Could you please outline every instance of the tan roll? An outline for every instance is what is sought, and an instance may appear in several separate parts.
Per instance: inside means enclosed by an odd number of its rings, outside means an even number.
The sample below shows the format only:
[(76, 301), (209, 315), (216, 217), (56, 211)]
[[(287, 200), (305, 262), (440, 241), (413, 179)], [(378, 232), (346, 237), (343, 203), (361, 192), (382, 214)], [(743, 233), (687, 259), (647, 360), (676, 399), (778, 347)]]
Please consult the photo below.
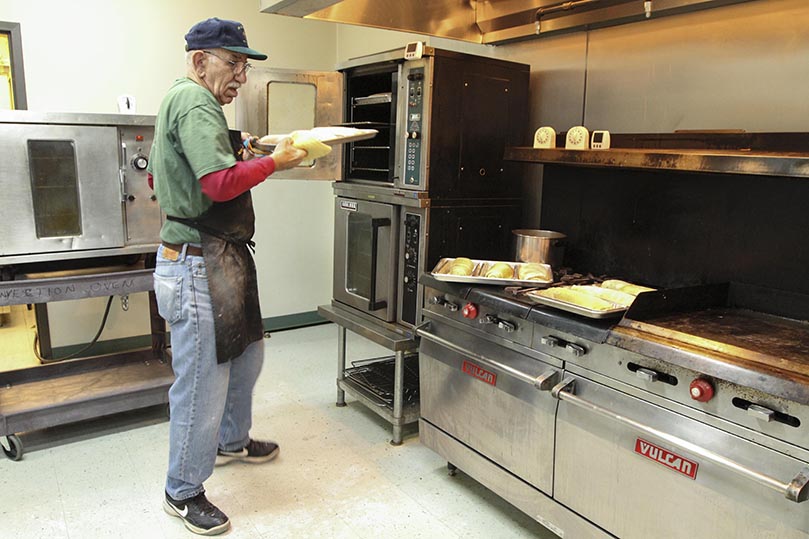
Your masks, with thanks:
[(614, 304), (605, 300), (582, 291), (573, 289), (568, 287), (555, 287), (530, 293), (533, 295), (541, 296), (572, 304), (587, 309), (595, 311), (608, 311), (617, 308)]
[(549, 266), (544, 265), (537, 263), (526, 263), (519, 266), (517, 272), (519, 280), (530, 280), (550, 282), (553, 281), (553, 276), (552, 271)]
[(609, 289), (617, 290), (636, 296), (642, 292), (655, 291), (655, 289), (638, 285), (621, 280), (615, 279), (610, 279), (601, 283), (601, 287)]
[(594, 285), (575, 285), (571, 288), (575, 290), (579, 290), (605, 300), (622, 307), (629, 307), (633, 302), (636, 296), (622, 291), (599, 287)]
[(474, 269), (474, 263), (471, 259), (460, 257), (453, 260), (450, 264), (448, 273), (452, 275), (463, 276), (470, 276)]
[(514, 272), (512, 267), (508, 263), (502, 262), (496, 262), (486, 271), (485, 277), (491, 278), (504, 279), (510, 279), (514, 276)]

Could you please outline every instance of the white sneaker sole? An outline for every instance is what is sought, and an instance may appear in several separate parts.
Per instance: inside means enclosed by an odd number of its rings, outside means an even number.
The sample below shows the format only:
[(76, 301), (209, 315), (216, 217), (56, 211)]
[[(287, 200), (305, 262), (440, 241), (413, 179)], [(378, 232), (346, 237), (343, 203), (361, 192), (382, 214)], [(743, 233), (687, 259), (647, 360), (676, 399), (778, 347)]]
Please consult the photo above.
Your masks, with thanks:
[(252, 464), (258, 464), (270, 461), (276, 458), (280, 453), (280, 447), (277, 447), (274, 451), (263, 457), (252, 457), (242, 456), (238, 454), (217, 454), (215, 464), (215, 466), (221, 466), (237, 461)]
[(163, 501), (163, 508), (166, 513), (170, 515), (181, 519), (187, 529), (198, 535), (210, 536), (222, 534), (229, 529), (231, 525), (230, 520), (218, 526), (208, 529), (200, 528), (192, 524), (172, 505), (165, 499)]

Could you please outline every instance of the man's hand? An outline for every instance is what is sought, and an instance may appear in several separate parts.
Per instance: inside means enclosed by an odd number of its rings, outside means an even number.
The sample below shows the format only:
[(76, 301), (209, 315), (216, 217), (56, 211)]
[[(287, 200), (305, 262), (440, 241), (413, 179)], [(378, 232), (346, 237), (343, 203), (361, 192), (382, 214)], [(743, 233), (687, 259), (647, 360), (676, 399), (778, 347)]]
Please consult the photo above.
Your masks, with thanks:
[(301, 161), (307, 157), (307, 152), (293, 146), (291, 138), (286, 138), (279, 142), (271, 156), (275, 163), (275, 170), (287, 170), (293, 168), (298, 165)]

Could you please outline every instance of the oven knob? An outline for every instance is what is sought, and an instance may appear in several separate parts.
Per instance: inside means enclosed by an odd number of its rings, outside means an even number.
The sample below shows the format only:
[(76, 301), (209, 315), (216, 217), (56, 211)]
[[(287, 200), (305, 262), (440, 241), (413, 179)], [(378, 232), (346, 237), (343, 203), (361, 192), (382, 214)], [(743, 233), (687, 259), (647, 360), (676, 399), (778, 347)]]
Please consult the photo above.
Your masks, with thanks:
[(697, 378), (692, 381), (689, 387), (690, 394), (692, 399), (701, 402), (708, 402), (713, 398), (715, 391), (713, 386), (708, 380), (701, 378)]
[(133, 159), (131, 164), (133, 168), (139, 171), (142, 171), (146, 169), (148, 165), (148, 161), (147, 157), (141, 154), (137, 154)]
[(463, 317), (469, 319), (473, 319), (477, 318), (478, 314), (478, 310), (475, 304), (471, 303), (467, 303), (462, 309), (462, 313)]

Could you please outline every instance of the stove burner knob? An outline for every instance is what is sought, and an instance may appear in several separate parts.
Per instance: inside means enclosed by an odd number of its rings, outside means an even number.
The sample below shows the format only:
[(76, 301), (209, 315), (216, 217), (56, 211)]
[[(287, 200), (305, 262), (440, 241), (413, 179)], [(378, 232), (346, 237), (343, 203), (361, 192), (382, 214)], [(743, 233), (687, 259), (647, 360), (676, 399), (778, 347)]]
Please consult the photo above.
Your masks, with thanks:
[(552, 336), (544, 336), (540, 338), (540, 342), (544, 345), (550, 347), (554, 347), (559, 346), (562, 344), (560, 339), (556, 337)]
[(478, 315), (478, 310), (476, 305), (472, 303), (467, 303), (462, 310), (462, 314), (464, 318), (471, 319), (476, 319)]
[(567, 343), (564, 349), (571, 353), (576, 357), (580, 357), (586, 354), (586, 348), (580, 345), (572, 343)]
[(138, 154), (133, 158), (132, 162), (132, 166), (135, 170), (142, 171), (146, 169), (148, 165), (148, 158), (142, 154)]
[(709, 402), (714, 396), (715, 392), (714, 388), (710, 382), (703, 378), (697, 378), (692, 381), (689, 388), (690, 394), (692, 399), (701, 402)]

